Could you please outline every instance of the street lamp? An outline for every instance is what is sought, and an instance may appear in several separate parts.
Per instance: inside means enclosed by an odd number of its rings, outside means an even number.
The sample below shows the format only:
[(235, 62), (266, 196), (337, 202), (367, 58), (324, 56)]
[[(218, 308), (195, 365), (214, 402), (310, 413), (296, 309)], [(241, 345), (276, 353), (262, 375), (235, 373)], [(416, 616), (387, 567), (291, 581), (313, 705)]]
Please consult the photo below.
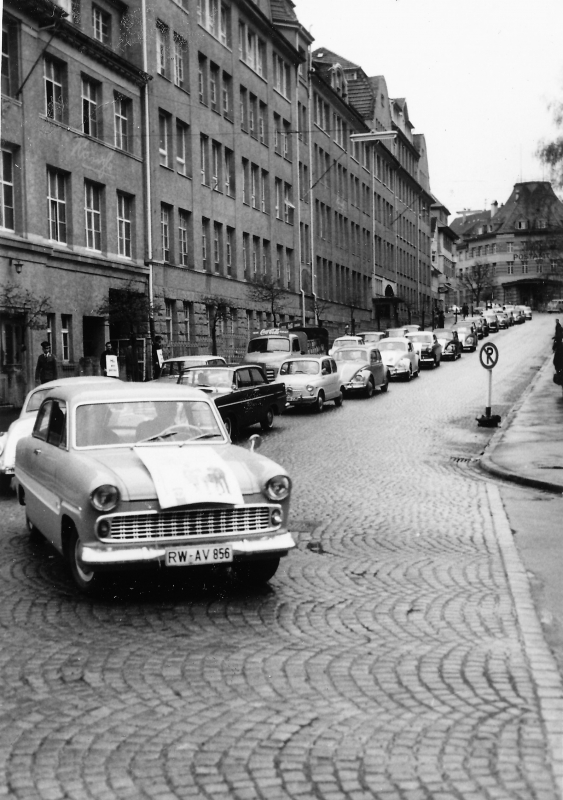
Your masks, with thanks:
[(18, 259), (10, 259), (11, 266), (12, 265), (15, 269), (17, 274), (20, 275), (22, 271), (23, 267), (23, 262), (22, 262)]

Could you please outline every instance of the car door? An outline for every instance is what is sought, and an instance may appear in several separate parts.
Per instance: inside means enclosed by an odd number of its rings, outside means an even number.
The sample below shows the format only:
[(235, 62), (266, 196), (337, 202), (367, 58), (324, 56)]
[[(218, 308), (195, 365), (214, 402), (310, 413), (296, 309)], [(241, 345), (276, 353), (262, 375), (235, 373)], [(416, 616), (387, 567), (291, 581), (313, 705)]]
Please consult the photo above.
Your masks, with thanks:
[(413, 343), (409, 341), (408, 346), (408, 356), (411, 362), (412, 366), (413, 372), (417, 372), (419, 369), (419, 364), (417, 355), (415, 351)]
[(334, 376), (330, 358), (322, 358), (320, 365), (320, 388), (321, 386), (327, 401), (335, 398), (339, 393), (339, 387), (337, 387), (337, 383), (336, 376)]
[(251, 412), (253, 423), (259, 422), (266, 417), (266, 413), (270, 406), (273, 393), (272, 385), (268, 383), (262, 371), (257, 367), (249, 367), (252, 389)]
[(374, 379), (375, 386), (380, 386), (385, 383), (385, 368), (383, 364), (379, 350), (375, 348), (370, 350), (370, 370)]

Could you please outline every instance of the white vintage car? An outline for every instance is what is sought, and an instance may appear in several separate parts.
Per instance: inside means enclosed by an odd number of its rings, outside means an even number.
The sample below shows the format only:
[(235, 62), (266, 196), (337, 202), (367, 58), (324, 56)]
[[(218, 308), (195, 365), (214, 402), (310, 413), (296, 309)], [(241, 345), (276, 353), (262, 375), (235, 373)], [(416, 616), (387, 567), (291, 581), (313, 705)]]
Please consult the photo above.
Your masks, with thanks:
[(212, 565), (246, 584), (266, 582), (275, 574), (281, 558), (296, 545), (287, 528), (291, 482), (285, 470), (272, 461), (248, 449), (232, 445), (215, 404), (201, 390), (150, 382), (145, 384), (112, 382), (112, 386), (54, 387), (41, 404), (32, 435), (21, 440), (17, 446), (15, 476), (17, 497), (26, 510), (27, 525), (31, 534), (41, 533), (68, 560), (75, 583), (86, 594), (103, 588), (108, 572), (134, 567), (194, 570)]
[(409, 382), (411, 378), (420, 375), (420, 361), (413, 344), (410, 340), (405, 337), (392, 337), (384, 339), (377, 344), (383, 361), (388, 369), (391, 378), (399, 378)]
[(322, 411), (326, 401), (333, 401), (338, 408), (343, 404), (344, 391), (335, 360), (328, 356), (299, 356), (288, 360), (281, 363), (278, 380), (285, 384), (287, 407), (307, 406), (318, 412)]
[(24, 401), (19, 418), (12, 423), (6, 432), (0, 433), (0, 483), (4, 484), (4, 488), (8, 488), (15, 471), (15, 463), (16, 445), (20, 439), (31, 434), (35, 423), (36, 416), (42, 401), (50, 390), (55, 387), (67, 385), (90, 385), (100, 383), (113, 383), (115, 379), (102, 376), (81, 376), (77, 377), (63, 378), (47, 382), (35, 388), (28, 393)]

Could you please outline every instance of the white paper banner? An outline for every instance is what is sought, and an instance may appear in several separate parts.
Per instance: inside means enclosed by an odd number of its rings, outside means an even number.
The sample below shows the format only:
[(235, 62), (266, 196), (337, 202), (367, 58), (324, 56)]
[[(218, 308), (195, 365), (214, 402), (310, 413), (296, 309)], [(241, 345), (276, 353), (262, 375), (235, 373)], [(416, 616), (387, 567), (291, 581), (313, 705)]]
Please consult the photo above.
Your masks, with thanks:
[(119, 377), (119, 373), (118, 360), (116, 355), (106, 355), (106, 375), (109, 377)]
[(198, 503), (215, 503), (240, 504), (244, 502), (238, 481), (231, 470), (214, 450), (204, 446), (191, 445), (180, 447), (146, 445), (133, 448), (148, 470), (153, 480), (161, 508), (167, 508)]

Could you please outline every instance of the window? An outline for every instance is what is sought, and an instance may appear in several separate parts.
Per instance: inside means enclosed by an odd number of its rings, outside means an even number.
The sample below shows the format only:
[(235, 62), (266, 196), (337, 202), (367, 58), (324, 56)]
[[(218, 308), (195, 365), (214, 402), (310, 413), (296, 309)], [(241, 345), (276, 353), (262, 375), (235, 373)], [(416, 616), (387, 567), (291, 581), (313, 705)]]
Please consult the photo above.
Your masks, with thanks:
[(267, 107), (265, 103), (260, 102), (258, 112), (258, 137), (260, 142), (267, 145)]
[(231, 23), (230, 8), (223, 4), (221, 4), (220, 12), (219, 31), (219, 38), (222, 44), (228, 47), (231, 47)]
[(207, 93), (207, 60), (204, 55), (198, 54), (198, 84), (199, 102), (202, 104), (207, 105), (208, 100)]
[(274, 121), (274, 150), (276, 153), (281, 155), (281, 118), (278, 114), (274, 113), (273, 117)]
[(183, 266), (189, 266), (189, 236), (190, 214), (189, 212), (182, 210), (178, 210), (178, 257), (179, 263)]
[(262, 240), (262, 274), (267, 275), (269, 271), (270, 253), (270, 242), (267, 240)]
[(247, 159), (243, 158), (242, 161), (242, 202), (249, 205), (250, 199), (249, 171), (249, 163)]
[(286, 284), (287, 288), (291, 288), (292, 283), (293, 269), (293, 250), (286, 247)]
[(274, 53), (273, 60), (274, 88), (280, 93), (288, 99), (290, 98), (290, 68), (278, 54)]
[(259, 259), (260, 241), (259, 237), (253, 236), (252, 239), (252, 250), (251, 254), (252, 264), (252, 273), (255, 278), (256, 274), (257, 276)]
[(265, 67), (265, 54), (266, 52), (265, 43), (256, 35), (252, 29), (243, 22), (239, 22), (239, 56), (250, 68), (257, 72), (260, 76), (265, 77), (266, 72)]
[(71, 327), (72, 319), (71, 315), (63, 315), (61, 317), (61, 360), (68, 363), (71, 359)]
[(99, 84), (87, 78), (82, 78), (82, 131), (87, 135), (97, 138), (99, 134), (98, 131), (98, 122), (97, 118), (98, 102)]
[(169, 70), (169, 29), (167, 25), (158, 19), (156, 22), (156, 39), (157, 73), (166, 78), (170, 79)]
[(248, 131), (248, 94), (246, 89), (242, 85), (240, 88), (239, 104), (240, 108), (240, 120), (241, 130)]
[(282, 145), (282, 153), (285, 159), (291, 160), (291, 147), (290, 132), (291, 130), (290, 123), (284, 120), (283, 122)]
[(95, 184), (89, 181), (85, 181), (85, 218), (86, 248), (94, 250), (101, 251), (101, 188)]
[(14, 230), (14, 196), (13, 173), (13, 156), (11, 152), (6, 150), (2, 150), (0, 165), (0, 227), (5, 228), (10, 230)]
[(221, 145), (213, 140), (212, 145), (212, 189), (216, 191), (222, 192), (221, 165), (222, 167), (221, 154)]
[(131, 104), (130, 100), (118, 93), (114, 93), (114, 143), (117, 148), (126, 151), (130, 151), (129, 132), (129, 120)]
[(174, 42), (174, 84), (178, 87), (182, 89), (188, 90), (188, 50), (187, 41), (181, 36), (175, 32), (173, 36)]
[(295, 207), (292, 202), (292, 188), (290, 184), (284, 183), (284, 221), (289, 224), (293, 224), (293, 212)]
[(222, 88), (222, 115), (228, 119), (232, 119), (232, 106), (233, 102), (232, 95), (232, 77), (227, 73), (223, 71)]
[(250, 243), (249, 242), (249, 233), (243, 233), (242, 242), (242, 252), (243, 272), (243, 276), (246, 281), (248, 278), (248, 264)]
[(117, 192), (117, 217), (118, 239), (118, 254), (125, 257), (131, 258), (131, 200), (125, 193)]
[(235, 195), (234, 163), (234, 155), (232, 151), (226, 147), (224, 151), (225, 173), (225, 191), (228, 196), (234, 197)]
[(171, 129), (171, 118), (169, 114), (161, 111), (159, 114), (159, 147), (160, 165), (166, 167), (170, 167), (171, 151), (170, 143)]
[(47, 177), (48, 189), (47, 187), (49, 237), (51, 240), (66, 243), (67, 239), (66, 198), (66, 176), (59, 170), (47, 169)]
[(275, 177), (275, 215), (277, 219), (282, 219), (282, 201), (283, 183), (281, 179)]
[(45, 99), (46, 105), (45, 113), (48, 118), (58, 121), (63, 121), (64, 112), (63, 73), (63, 68), (59, 63), (47, 58), (44, 62)]
[(171, 258), (170, 241), (170, 220), (171, 212), (170, 207), (164, 204), (161, 204), (161, 236), (162, 258), (164, 262), (170, 262)]
[(248, 118), (248, 128), (250, 135), (254, 138), (258, 138), (258, 128), (257, 130), (258, 122), (258, 113), (257, 99), (255, 95), (251, 94), (249, 95)]
[(257, 209), (258, 207), (259, 185), (259, 169), (257, 165), (253, 164), (251, 166), (251, 204), (252, 208)]
[(202, 267), (205, 272), (208, 268), (209, 247), (208, 243), (209, 235), (209, 219), (204, 217), (202, 220), (202, 234), (201, 232), (202, 240), (201, 238), (202, 246)]
[(13, 96), (18, 87), (18, 65), (17, 52), (18, 30), (16, 24), (11, 22), (4, 18), (2, 29), (2, 57), (1, 80), (1, 93), (8, 96)]
[(165, 330), (168, 341), (172, 342), (174, 338), (175, 324), (175, 301), (167, 299), (165, 299), (165, 307), (164, 311), (165, 319)]
[(260, 193), (260, 210), (265, 213), (269, 213), (269, 173), (265, 170), (261, 170)]
[(210, 176), (209, 173), (209, 141), (207, 135), (200, 135), (200, 151), (201, 173), (201, 181), (203, 185), (209, 185)]
[(220, 271), (221, 261), (222, 239), (222, 224), (215, 222), (213, 228), (213, 243), (214, 265), (214, 271), (219, 274)]
[(507, 266), (507, 273), (510, 275), (514, 274), (514, 267), (513, 263), (508, 263)]
[(111, 25), (111, 19), (110, 15), (103, 11), (98, 6), (92, 5), (92, 18), (93, 34), (94, 38), (106, 45), (110, 45)]
[(226, 236), (226, 262), (227, 272), (228, 276), (232, 276), (233, 272), (234, 248), (234, 229), (230, 227), (227, 227)]
[(193, 303), (186, 301), (183, 302), (184, 324), (184, 335), (187, 342), (192, 340), (194, 333), (194, 316)]
[(188, 153), (189, 127), (178, 119), (176, 122), (176, 164), (177, 172), (182, 175), (187, 175)]
[(519, 220), (517, 223), (517, 228), (520, 229), (527, 229), (527, 221), (525, 220)]
[(220, 41), (225, 47), (231, 47), (231, 25), (230, 8), (225, 4), (219, 2), (219, 0), (198, 0), (197, 7), (198, 23), (206, 29), (209, 33)]
[(209, 76), (209, 103), (212, 110), (220, 114), (219, 103), (219, 67), (213, 63), (210, 65)]

